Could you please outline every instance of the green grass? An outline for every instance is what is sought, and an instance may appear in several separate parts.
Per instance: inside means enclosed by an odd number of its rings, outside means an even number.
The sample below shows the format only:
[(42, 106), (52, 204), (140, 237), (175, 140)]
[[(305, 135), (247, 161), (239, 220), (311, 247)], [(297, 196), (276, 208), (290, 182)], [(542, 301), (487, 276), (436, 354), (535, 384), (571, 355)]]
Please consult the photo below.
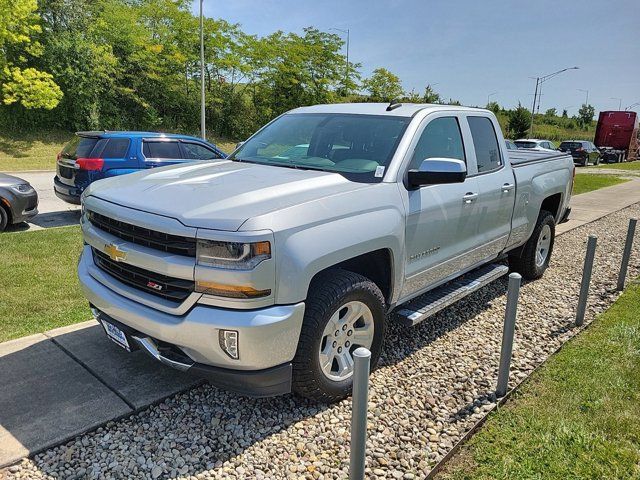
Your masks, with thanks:
[(626, 182), (629, 179), (622, 178), (614, 175), (592, 174), (585, 173), (585, 174), (578, 173), (575, 177), (573, 191), (573, 195), (577, 195)]
[(629, 162), (609, 164), (601, 164), (596, 168), (612, 169), (626, 171), (640, 171), (640, 161), (632, 161), (634, 162)]
[(490, 417), (486, 424), (451, 461), (439, 478), (455, 480), (500, 479), (640, 479), (640, 314), (640, 284), (630, 286), (621, 298), (586, 331), (570, 342), (524, 385), (507, 404)]
[(39, 231), (6, 233), (0, 235), (0, 342), (11, 339), (48, 330), (57, 327), (88, 320), (90, 315), (87, 301), (81, 293), (76, 271), (77, 262), (82, 246), (80, 226), (73, 226)]
[(55, 170), (56, 155), (61, 151), (64, 144), (72, 138), (73, 133), (62, 131), (37, 131), (24, 133), (8, 132), (0, 132), (0, 172), (12, 172), (30, 170)]
[[(34, 132), (0, 132), (0, 172), (16, 172), (32, 170), (55, 170), (56, 157), (63, 147), (73, 136), (73, 132), (59, 131), (36, 131)], [(235, 149), (236, 142), (228, 139), (214, 137), (209, 139), (225, 152), (229, 153)]]

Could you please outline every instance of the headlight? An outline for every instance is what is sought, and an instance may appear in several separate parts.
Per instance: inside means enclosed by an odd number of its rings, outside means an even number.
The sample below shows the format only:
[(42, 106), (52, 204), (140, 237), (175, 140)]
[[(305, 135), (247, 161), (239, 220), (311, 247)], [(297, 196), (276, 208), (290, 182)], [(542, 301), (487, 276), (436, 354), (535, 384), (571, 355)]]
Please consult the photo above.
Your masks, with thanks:
[(33, 189), (30, 184), (26, 183), (23, 184), (13, 185), (10, 186), (10, 188), (19, 193), (26, 194), (24, 193), (29, 193), (33, 191)]
[(266, 241), (251, 243), (225, 242), (206, 240), (197, 240), (197, 263), (200, 265), (220, 268), (240, 270), (249, 270), (255, 268), (258, 264), (267, 259), (271, 258), (271, 252), (270, 243)]

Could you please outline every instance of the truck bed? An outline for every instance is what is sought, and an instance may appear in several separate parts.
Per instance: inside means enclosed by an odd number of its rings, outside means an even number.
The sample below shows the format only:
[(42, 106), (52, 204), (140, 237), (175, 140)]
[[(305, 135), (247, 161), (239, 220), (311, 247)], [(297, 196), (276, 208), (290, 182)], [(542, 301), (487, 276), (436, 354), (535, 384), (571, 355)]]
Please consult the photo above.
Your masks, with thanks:
[(571, 156), (563, 152), (553, 152), (531, 151), (524, 149), (512, 150), (508, 151), (509, 160), (513, 167), (517, 167), (520, 165), (557, 160), (563, 157), (569, 157)]

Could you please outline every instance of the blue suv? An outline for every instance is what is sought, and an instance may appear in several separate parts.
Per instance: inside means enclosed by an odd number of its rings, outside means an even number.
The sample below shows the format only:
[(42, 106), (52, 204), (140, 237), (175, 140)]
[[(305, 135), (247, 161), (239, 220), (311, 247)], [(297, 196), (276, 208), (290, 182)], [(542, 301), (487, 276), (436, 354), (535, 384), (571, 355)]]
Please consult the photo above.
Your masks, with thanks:
[(57, 156), (57, 171), (54, 180), (54, 191), (57, 196), (69, 203), (80, 204), (80, 196), (86, 187), (95, 180), (134, 172), (145, 169), (193, 161), (208, 161), (226, 158), (226, 154), (212, 144), (195, 137), (183, 135), (148, 132), (78, 132)]

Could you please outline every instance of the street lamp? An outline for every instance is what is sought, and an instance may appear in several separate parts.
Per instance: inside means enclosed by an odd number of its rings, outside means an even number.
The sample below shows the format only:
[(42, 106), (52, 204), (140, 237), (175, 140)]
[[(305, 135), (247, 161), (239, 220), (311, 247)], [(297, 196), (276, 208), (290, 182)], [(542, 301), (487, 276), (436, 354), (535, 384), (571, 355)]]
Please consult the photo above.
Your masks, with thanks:
[(625, 106), (625, 111), (629, 110), (634, 107), (640, 105), (640, 102), (635, 102), (637, 103), (634, 103), (626, 107)]
[(618, 111), (622, 110), (621, 109), (621, 105), (622, 99), (617, 97), (610, 97), (610, 99), (618, 100), (619, 102), (619, 106)]
[(345, 93), (348, 93), (349, 69), (350, 69), (349, 58), (350, 33), (350, 29), (340, 29), (334, 27), (329, 30), (335, 30), (346, 34), (346, 54), (345, 77)]
[(490, 102), (490, 97), (498, 93), (497, 91), (493, 92), (492, 92), (488, 94), (487, 99), (487, 106)]
[(568, 70), (572, 70), (579, 69), (579, 67), (576, 66), (572, 67), (568, 67), (558, 71), (543, 76), (537, 77), (533, 77), (536, 79), (536, 83), (532, 108), (532, 116), (530, 130), (530, 136), (533, 136), (533, 129), (534, 117), (536, 105), (536, 100), (538, 96), (538, 90), (542, 83)]
[(203, 1), (205, 0), (200, 0), (200, 9), (199, 13), (200, 27), (200, 62), (201, 96), (201, 136), (203, 140), (206, 140), (205, 115), (205, 94), (204, 71), (204, 39), (203, 16)]
[(586, 105), (588, 105), (589, 91), (590, 90), (584, 89), (577, 89), (578, 91), (585, 92), (586, 94), (585, 106)]

